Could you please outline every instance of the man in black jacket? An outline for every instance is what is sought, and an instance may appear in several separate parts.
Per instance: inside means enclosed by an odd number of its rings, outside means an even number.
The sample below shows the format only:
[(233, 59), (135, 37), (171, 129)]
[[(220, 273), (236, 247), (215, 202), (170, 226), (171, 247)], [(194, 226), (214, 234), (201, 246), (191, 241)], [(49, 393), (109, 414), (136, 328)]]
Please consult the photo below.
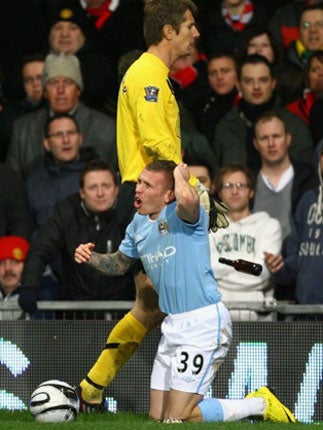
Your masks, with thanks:
[(37, 235), (32, 242), (29, 254), (25, 264), (22, 280), (23, 289), (19, 299), (20, 307), (33, 315), (37, 308), (37, 296), (41, 287), (41, 279), (44, 269), (51, 261), (57, 251), (62, 259), (62, 273), (63, 299), (68, 300), (134, 300), (134, 283), (132, 274), (114, 278), (110, 278), (89, 267), (81, 266), (74, 262), (74, 252), (80, 241), (91, 241), (95, 243), (97, 252), (115, 252), (125, 232), (120, 227), (116, 218), (114, 208), (118, 192), (118, 184), (116, 174), (104, 160), (94, 160), (88, 163), (80, 175), (80, 191), (59, 201), (56, 206), (53, 215), (48, 222), (41, 226)]

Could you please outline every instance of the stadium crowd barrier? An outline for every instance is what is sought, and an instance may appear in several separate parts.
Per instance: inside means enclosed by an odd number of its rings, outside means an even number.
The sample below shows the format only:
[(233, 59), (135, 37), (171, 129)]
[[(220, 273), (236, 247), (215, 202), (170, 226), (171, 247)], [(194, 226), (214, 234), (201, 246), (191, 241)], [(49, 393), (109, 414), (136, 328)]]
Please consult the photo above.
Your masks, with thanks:
[[(270, 385), (288, 406), (293, 410), (298, 421), (306, 423), (323, 421), (323, 321), (295, 321), (285, 320), (266, 322), (233, 322), (233, 340), (228, 355), (206, 397), (241, 398), (247, 393), (263, 385)], [(106, 338), (116, 321), (68, 319), (45, 320), (24, 320), (0, 321), (0, 409), (19, 410), (27, 409), (31, 393), (39, 383), (52, 379), (59, 379), (76, 386), (91, 367), (105, 344)], [(126, 365), (122, 368), (117, 377), (108, 388), (106, 394), (111, 412), (130, 412), (147, 413), (149, 408), (149, 383), (152, 364), (160, 336), (160, 331), (158, 327), (146, 337), (143, 343)], [(81, 311), (90, 312), (99, 310), (105, 312), (126, 311), (132, 307), (133, 302), (39, 302), (39, 309), (44, 312), (61, 311)], [(278, 316), (291, 316), (315, 313), (323, 315), (323, 306), (305, 306), (280, 303), (258, 307), (249, 303), (248, 309), (264, 311), (272, 310)], [(244, 303), (238, 303), (233, 308), (245, 308)], [(0, 309), (5, 312), (9, 309), (2, 303)]]
[[(121, 314), (126, 312), (134, 306), (134, 301), (39, 301), (38, 304), (39, 311), (42, 311), (45, 319), (55, 319), (56, 311), (59, 312), (59, 319), (64, 319), (65, 315), (70, 319), (87, 319), (87, 315), (91, 319), (95, 318), (97, 313), (99, 319), (113, 320), (118, 318)], [(300, 305), (287, 301), (268, 301), (270, 302), (259, 303), (243, 302), (225, 303), (229, 310), (246, 310), (271, 314), (271, 321), (281, 320), (290, 321), (299, 316), (310, 315), (323, 319), (323, 305)], [(16, 303), (9, 303), (3, 300), (0, 304), (0, 321), (10, 319), (10, 313), (19, 311), (21, 307)], [(43, 318), (40, 312), (39, 318)]]

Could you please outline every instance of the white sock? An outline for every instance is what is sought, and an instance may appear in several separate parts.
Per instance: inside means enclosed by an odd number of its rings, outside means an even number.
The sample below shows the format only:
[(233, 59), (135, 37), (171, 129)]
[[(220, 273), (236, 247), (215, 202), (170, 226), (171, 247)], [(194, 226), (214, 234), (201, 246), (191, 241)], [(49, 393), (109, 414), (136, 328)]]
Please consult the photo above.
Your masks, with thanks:
[(237, 421), (246, 418), (250, 416), (260, 416), (264, 414), (266, 406), (265, 400), (261, 397), (253, 397), (255, 398), (237, 400), (223, 399), (218, 399), (218, 400), (222, 407), (223, 411), (223, 421)]

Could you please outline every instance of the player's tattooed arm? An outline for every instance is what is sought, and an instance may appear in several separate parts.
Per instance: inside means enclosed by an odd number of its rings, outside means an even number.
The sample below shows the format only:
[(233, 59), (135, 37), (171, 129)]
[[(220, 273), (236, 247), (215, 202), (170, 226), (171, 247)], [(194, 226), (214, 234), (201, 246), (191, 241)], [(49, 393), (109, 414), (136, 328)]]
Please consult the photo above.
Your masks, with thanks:
[(92, 252), (88, 263), (100, 271), (110, 276), (117, 276), (125, 274), (129, 269), (137, 260), (129, 257), (124, 254), (118, 250), (114, 253), (104, 254), (99, 254), (95, 252)]

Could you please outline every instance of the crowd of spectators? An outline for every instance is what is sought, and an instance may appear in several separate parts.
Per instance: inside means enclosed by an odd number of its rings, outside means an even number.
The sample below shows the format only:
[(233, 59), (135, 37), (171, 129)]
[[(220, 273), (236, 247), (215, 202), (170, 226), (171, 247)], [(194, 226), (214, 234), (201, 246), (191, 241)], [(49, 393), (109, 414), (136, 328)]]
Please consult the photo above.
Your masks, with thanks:
[[(227, 253), (234, 238), (245, 235), (244, 228), (251, 229), (259, 248), (250, 258), (264, 266), (263, 276), (255, 288), (259, 302), (264, 301), (267, 293), (272, 297), (304, 304), (323, 304), (323, 294), (319, 283), (303, 272), (319, 267), (322, 257), (322, 165), (321, 161), (323, 132), (323, 0), (299, 0), (263, 2), (255, 0), (195, 0), (200, 12), (196, 18), (200, 36), (189, 57), (181, 58), (172, 65), (169, 76), (180, 109), (183, 161), (204, 171), (210, 192), (229, 206), (230, 227), (226, 231), (209, 234), (213, 261)], [(124, 72), (146, 49), (143, 34), (143, 13), (145, 0), (15, 0), (0, 5), (0, 152), (0, 239), (13, 236), (30, 243), (30, 251), (24, 253), (25, 272), (19, 276), (28, 287), (47, 288), (46, 275), (59, 289), (57, 297), (85, 300), (128, 300), (134, 297), (133, 274), (121, 281), (119, 293), (114, 292), (117, 281), (90, 273), (79, 273), (72, 261), (73, 250), (82, 239), (96, 241), (104, 252), (108, 245), (117, 248), (124, 232), (115, 213), (120, 175), (116, 150), (116, 120), (118, 88)], [(89, 177), (99, 173), (107, 175), (116, 188), (115, 198), (106, 206), (93, 209), (85, 191)], [(225, 301), (239, 301), (244, 290), (234, 286), (234, 269), (213, 264)], [(249, 184), (243, 210), (235, 210), (229, 191), (241, 193), (234, 183)], [(105, 296), (89, 285), (91, 281), (99, 285), (107, 284)], [(26, 308), (33, 314), (37, 305), (28, 298)], [(99, 175), (93, 182), (98, 188), (104, 182)], [(9, 294), (1, 286), (2, 300)], [(76, 284), (85, 288), (77, 291)], [(111, 225), (115, 230), (111, 239)], [(69, 224), (65, 212), (69, 212)]]

